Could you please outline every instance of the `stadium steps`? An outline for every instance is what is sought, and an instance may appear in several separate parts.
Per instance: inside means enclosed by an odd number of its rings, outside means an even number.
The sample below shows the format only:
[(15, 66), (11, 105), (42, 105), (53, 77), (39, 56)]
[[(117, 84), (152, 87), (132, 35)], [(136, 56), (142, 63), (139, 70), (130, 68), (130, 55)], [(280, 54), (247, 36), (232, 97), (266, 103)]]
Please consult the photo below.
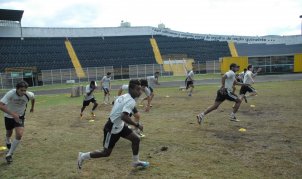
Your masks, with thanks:
[(229, 41), (231, 42), (228, 42), (228, 44), (230, 51), (232, 57), (238, 57), (238, 55), (235, 45), (233, 41)]
[(163, 64), (163, 62), (161, 54), (156, 41), (154, 38), (150, 38), (150, 42), (153, 49), (154, 55), (157, 63), (159, 64)]
[(84, 72), (77, 56), (74, 50), (70, 41), (69, 40), (65, 40), (65, 45), (71, 60), (74, 67), (77, 75), (79, 77), (77, 78), (82, 78), (86, 76)]

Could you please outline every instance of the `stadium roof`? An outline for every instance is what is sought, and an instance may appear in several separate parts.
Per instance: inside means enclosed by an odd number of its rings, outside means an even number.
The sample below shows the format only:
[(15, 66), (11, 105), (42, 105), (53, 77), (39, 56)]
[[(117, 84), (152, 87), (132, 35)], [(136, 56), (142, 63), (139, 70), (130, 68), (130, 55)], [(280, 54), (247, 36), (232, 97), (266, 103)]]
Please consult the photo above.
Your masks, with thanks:
[(22, 17), (24, 12), (23, 10), (14, 10), (4, 9), (0, 9), (0, 20), (13, 21), (17, 21), (21, 22)]

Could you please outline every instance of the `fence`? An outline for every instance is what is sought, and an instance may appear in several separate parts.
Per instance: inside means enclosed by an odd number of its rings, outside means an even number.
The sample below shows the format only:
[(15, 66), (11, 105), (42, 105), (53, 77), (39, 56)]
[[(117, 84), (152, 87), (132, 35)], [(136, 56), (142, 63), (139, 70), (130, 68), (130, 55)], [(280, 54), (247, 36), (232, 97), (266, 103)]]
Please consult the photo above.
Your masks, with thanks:
[(86, 75), (86, 77), (82, 78), (77, 77), (75, 69), (66, 69), (46, 70), (41, 70), (42, 74), (41, 79), (43, 81), (43, 85), (54, 84), (72, 83), (76, 83), (92, 81), (92, 80), (96, 81), (101, 80), (103, 76), (107, 74), (107, 72), (111, 72), (112, 74), (112, 79), (114, 79), (114, 71), (112, 66), (107, 66), (109, 67), (93, 67), (83, 68), (84, 71)]
[[(129, 65), (127, 69), (127, 67), (113, 68), (113, 66), (99, 67), (93, 67), (83, 68), (86, 76), (83, 78), (79, 78), (77, 77), (75, 69), (64, 69), (42, 70), (40, 74), (35, 74), (29, 77), (25, 75), (28, 73), (17, 72), (9, 73), (0, 73), (0, 85), (1, 89), (14, 88), (17, 82), (21, 80), (27, 81), (31, 85), (29, 86), (45, 85), (60, 84), (73, 83), (88, 82), (92, 80), (98, 81), (102, 79), (103, 76), (107, 74), (107, 72), (111, 72), (112, 79), (126, 79), (141, 78), (145, 78), (152, 75), (156, 72), (160, 72), (160, 76), (172, 76), (173, 72), (168, 71), (164, 71), (163, 65), (157, 64), (143, 64), (141, 65)], [(212, 62), (206, 63), (196, 62), (193, 66), (194, 71), (196, 74), (203, 73), (219, 73), (219, 68), (216, 66), (220, 63), (218, 62)]]

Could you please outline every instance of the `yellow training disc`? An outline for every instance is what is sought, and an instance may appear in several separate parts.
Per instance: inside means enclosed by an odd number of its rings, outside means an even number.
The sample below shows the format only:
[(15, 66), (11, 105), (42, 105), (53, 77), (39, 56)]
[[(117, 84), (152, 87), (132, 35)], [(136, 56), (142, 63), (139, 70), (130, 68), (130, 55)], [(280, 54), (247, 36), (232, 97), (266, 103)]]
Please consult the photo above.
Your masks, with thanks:
[(244, 128), (240, 128), (239, 131), (241, 132), (245, 132), (247, 130)]
[(250, 105), (251, 108), (254, 108), (256, 106), (254, 105)]
[(94, 120), (89, 120), (89, 122), (94, 122)]
[(0, 146), (0, 151), (5, 150), (8, 148), (4, 146)]

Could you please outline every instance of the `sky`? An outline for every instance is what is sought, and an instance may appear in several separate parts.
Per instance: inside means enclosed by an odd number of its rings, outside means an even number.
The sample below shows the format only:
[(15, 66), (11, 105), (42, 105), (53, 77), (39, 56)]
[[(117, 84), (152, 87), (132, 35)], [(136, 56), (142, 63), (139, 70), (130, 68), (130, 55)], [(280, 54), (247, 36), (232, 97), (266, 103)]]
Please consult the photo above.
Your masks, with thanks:
[(0, 0), (0, 9), (7, 9), (24, 10), (22, 21), (22, 27), (119, 27), (121, 21), (131, 22), (131, 26), (148, 26), (157, 27), (161, 22), (168, 28), (178, 31), (203, 34), (232, 35), (257, 36), (272, 35), (301, 35), (301, 18), (298, 17), (302, 14), (302, 0)]

